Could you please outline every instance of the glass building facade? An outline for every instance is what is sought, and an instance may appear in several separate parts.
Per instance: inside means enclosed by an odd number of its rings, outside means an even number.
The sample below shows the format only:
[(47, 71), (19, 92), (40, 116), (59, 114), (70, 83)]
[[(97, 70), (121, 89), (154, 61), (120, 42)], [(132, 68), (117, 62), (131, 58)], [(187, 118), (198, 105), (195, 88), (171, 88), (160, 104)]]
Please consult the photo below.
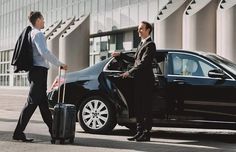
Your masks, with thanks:
[(136, 47), (137, 47), (139, 40), (137, 32), (137, 26), (141, 20), (146, 20), (153, 24), (158, 10), (169, 0), (0, 0), (0, 86), (26, 86), (28, 85), (26, 73), (19, 73), (15, 74), (12, 67), (10, 66), (10, 62), (14, 46), (18, 37), (21, 32), (29, 23), (27, 17), (31, 10), (36, 10), (41, 11), (45, 19), (45, 27), (47, 27), (59, 20), (65, 20), (74, 16), (77, 18), (83, 15), (90, 14), (90, 66), (108, 57), (110, 52), (116, 50), (131, 50)]

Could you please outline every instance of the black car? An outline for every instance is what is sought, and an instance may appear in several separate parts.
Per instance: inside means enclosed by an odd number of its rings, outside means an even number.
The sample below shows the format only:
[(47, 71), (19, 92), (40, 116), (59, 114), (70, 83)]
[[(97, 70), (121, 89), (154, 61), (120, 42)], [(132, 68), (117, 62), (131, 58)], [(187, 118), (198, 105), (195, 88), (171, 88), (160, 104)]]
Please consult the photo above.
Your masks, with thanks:
[[(180, 50), (157, 50), (155, 58), (152, 65), (155, 76), (155, 87), (153, 90), (153, 98), (152, 102), (153, 120), (155, 126), (171, 126), (192, 127), (221, 128), (236, 127), (236, 64), (215, 54), (203, 52)], [(129, 128), (133, 127), (135, 122), (134, 115), (134, 106), (135, 102), (133, 99), (133, 78), (131, 77), (124, 79), (119, 76), (122, 73), (133, 67), (133, 64), (119, 58), (113, 58), (111, 57), (85, 69), (75, 72), (66, 74), (66, 89), (65, 102), (76, 105), (78, 112), (78, 119), (82, 128), (86, 131), (92, 133), (105, 133), (112, 130), (116, 124), (123, 125)], [(48, 97), (51, 108), (56, 104), (58, 91), (58, 80), (56, 79), (51, 89), (48, 93)], [(134, 55), (134, 52), (127, 52), (128, 55)]]

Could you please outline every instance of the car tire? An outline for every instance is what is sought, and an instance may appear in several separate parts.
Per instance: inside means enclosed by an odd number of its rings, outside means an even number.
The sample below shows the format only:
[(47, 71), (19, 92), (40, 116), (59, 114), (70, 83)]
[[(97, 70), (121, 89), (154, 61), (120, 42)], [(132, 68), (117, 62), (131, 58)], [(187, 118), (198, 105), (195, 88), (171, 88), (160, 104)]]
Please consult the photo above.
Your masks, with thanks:
[(98, 134), (103, 133), (107, 133), (113, 130), (113, 129), (116, 125), (117, 124), (115, 112), (115, 109), (112, 103), (105, 99), (99, 96), (93, 96), (84, 100), (79, 108), (78, 114), (79, 122), (83, 130), (86, 132)]

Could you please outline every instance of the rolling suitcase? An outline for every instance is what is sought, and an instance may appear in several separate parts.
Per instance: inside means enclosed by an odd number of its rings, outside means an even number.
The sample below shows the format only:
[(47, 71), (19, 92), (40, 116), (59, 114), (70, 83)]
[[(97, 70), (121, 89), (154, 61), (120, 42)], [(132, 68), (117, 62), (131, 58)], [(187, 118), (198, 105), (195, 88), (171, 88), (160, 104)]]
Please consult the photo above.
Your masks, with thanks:
[[(51, 143), (54, 144), (56, 143), (56, 140), (59, 140), (61, 145), (65, 143), (65, 140), (69, 140), (70, 143), (74, 143), (75, 134), (76, 116), (76, 109), (75, 105), (69, 104), (64, 104), (65, 91), (65, 87), (66, 83), (64, 83), (62, 95), (62, 101), (60, 101), (60, 88), (59, 86), (58, 93), (58, 102), (54, 107), (53, 121), (52, 128), (52, 138)], [(60, 87), (61, 75), (61, 70), (59, 67), (59, 77), (58, 82)], [(66, 77), (66, 71), (65, 73), (65, 77), (64, 80)]]

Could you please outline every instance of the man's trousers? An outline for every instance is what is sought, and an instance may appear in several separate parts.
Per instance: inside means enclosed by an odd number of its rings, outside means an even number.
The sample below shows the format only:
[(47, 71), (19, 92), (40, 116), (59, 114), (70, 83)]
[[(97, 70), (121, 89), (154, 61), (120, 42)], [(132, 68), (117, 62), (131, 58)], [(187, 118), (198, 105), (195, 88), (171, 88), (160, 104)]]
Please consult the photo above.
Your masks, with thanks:
[(24, 107), (21, 113), (19, 118), (18, 123), (15, 130), (14, 135), (22, 135), (27, 125), (37, 106), (39, 106), (40, 112), (42, 116), (43, 120), (47, 125), (49, 129), (50, 134), (51, 133), (52, 123), (52, 117), (48, 106), (46, 90), (47, 90), (47, 75), (48, 69), (43, 67), (38, 67), (34, 66), (29, 72), (28, 75), (28, 79), (30, 84), (30, 88), (28, 97)]

